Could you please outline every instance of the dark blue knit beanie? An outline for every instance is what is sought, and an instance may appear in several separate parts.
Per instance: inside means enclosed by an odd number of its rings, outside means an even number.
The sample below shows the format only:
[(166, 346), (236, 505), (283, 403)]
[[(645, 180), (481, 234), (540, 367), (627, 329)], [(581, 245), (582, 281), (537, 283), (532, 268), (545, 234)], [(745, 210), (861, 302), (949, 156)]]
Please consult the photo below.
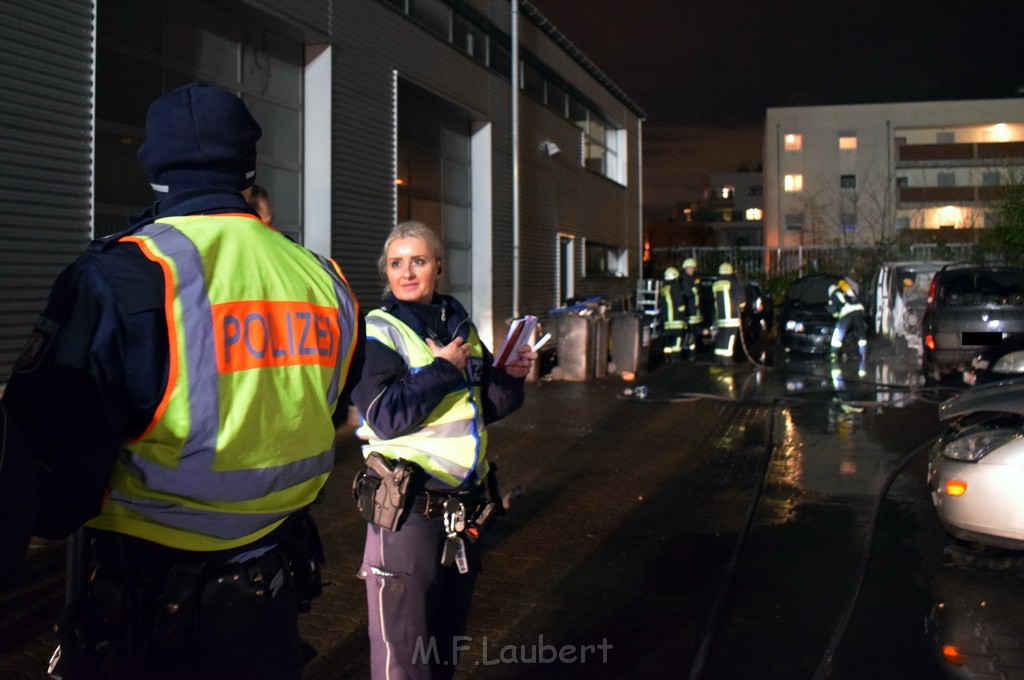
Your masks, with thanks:
[(256, 142), (262, 134), (261, 129), (239, 97), (225, 89), (198, 81), (159, 97), (150, 107), (147, 117), (147, 138), (138, 151), (138, 157), (158, 199), (189, 189), (212, 187), (240, 191), (252, 185), (255, 179), (256, 157)]

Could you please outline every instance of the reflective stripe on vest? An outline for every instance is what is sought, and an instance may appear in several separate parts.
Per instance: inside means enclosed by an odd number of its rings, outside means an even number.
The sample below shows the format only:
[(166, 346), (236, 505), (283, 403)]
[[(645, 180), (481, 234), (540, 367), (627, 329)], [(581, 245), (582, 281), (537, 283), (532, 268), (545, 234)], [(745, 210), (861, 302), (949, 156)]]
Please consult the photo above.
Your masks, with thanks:
[[(125, 445), (113, 472), (109, 500), (91, 525), (184, 549), (216, 550), (245, 544), (272, 530), (286, 515), (312, 502), (332, 469), (335, 429), (331, 420), (355, 343), (358, 305), (338, 267), (329, 259), (318, 257), (247, 214), (166, 218), (122, 239), (137, 244), (145, 255), (163, 268), (170, 360), (167, 387), (150, 425), (139, 439)], [(230, 412), (220, 406), (225, 400), (231, 404)]]
[[(355, 433), (368, 442), (363, 448), (364, 456), (375, 450), (390, 459), (402, 459), (414, 462), (430, 474), (452, 486), (460, 486), (476, 471), (478, 480), (483, 480), (489, 469), (486, 457), (487, 434), (484, 426), (481, 402), (483, 347), (475, 328), (471, 326), (469, 338), (470, 356), (462, 385), (448, 394), (420, 425), (404, 435), (386, 440), (381, 440), (364, 420)], [(426, 342), (402, 321), (382, 310), (374, 309), (366, 315), (367, 340), (380, 341), (400, 355), (414, 373), (433, 362), (435, 358)]]

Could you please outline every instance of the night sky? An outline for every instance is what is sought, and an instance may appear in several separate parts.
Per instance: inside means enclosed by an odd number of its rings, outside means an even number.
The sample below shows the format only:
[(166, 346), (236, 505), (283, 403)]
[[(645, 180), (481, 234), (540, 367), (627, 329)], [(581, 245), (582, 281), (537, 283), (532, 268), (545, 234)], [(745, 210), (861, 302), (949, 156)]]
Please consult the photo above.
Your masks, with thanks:
[(644, 141), (645, 205), (648, 219), (668, 219), (674, 202), (698, 199), (709, 172), (734, 172), (743, 164), (753, 170), (760, 162), (764, 115), (768, 107), (995, 98), (1024, 96), (1024, 33), (1024, 0), (607, 0), (531, 0), (532, 4), (647, 113)]

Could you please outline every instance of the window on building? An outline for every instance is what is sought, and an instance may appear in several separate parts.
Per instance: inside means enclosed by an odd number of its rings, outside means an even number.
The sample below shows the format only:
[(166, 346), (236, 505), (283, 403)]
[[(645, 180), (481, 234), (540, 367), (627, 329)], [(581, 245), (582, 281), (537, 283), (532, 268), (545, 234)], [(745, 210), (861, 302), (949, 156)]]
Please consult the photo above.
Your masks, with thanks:
[(508, 48), (499, 44), (492, 40), (491, 43), (488, 62), (490, 69), (507, 79), (511, 78), (511, 55)]
[(606, 245), (587, 240), (585, 244), (585, 267), (584, 276), (590, 278), (613, 277), (620, 278), (628, 276), (628, 250)]
[(567, 117), (567, 102), (568, 96), (564, 89), (549, 80), (547, 84), (547, 106), (562, 117)]
[(840, 188), (844, 190), (851, 190), (856, 189), (857, 184), (856, 179), (856, 175), (850, 174), (846, 174), (844, 175), (840, 175)]
[(542, 74), (533, 66), (527, 62), (521, 62), (520, 77), (520, 86), (523, 92), (542, 104), (546, 102), (546, 81)]
[(896, 179), (896, 184), (897, 188), (905, 188), (909, 186), (909, 179), (904, 176), (898, 176)]
[(896, 219), (896, 228), (899, 230), (905, 230), (910, 228), (910, 218), (907, 216), (898, 216)]
[(953, 187), (957, 186), (955, 173), (947, 172), (939, 172), (937, 175), (937, 187)]
[(987, 171), (982, 173), (982, 186), (999, 186), (1001, 182), (999, 171)]
[(857, 215), (854, 213), (842, 213), (840, 216), (840, 225), (842, 232), (847, 233), (856, 231), (857, 227)]
[(558, 285), (556, 306), (560, 307), (565, 305), (574, 295), (575, 266), (574, 243), (575, 237), (568, 234), (559, 234), (557, 243), (558, 251)]
[(419, 22), (430, 32), (446, 41), (451, 41), (452, 8), (438, 0), (409, 0), (408, 7), (408, 15)]
[(955, 136), (955, 132), (949, 131), (947, 132), (937, 132), (936, 137), (936, 142), (940, 144), (952, 144), (956, 142)]
[(799, 151), (802, 147), (802, 134), (789, 133), (784, 136), (784, 149), (788, 151)]
[(857, 136), (850, 134), (848, 135), (841, 135), (839, 138), (839, 150), (855, 150), (857, 147)]
[(799, 192), (803, 190), (803, 179), (802, 175), (796, 174), (784, 176), (784, 192)]
[(748, 208), (745, 213), (745, 217), (747, 221), (758, 221), (763, 219), (763, 213), (762, 209), (758, 208)]
[(997, 226), (997, 213), (988, 209), (983, 212), (983, 224), (984, 228), (989, 229), (993, 228)]
[(801, 213), (785, 214), (785, 228), (789, 231), (798, 231), (802, 230), (803, 222), (803, 216)]
[(453, 44), (475, 60), (485, 66), (488, 62), (487, 46), (488, 38), (484, 32), (460, 15), (455, 15), (453, 23)]
[(747, 187), (747, 197), (758, 197), (763, 195), (763, 190), (762, 185), (752, 185)]
[(573, 106), (574, 102), (570, 102), (570, 111), (576, 116), (583, 115), (583, 119), (575, 119), (576, 124), (582, 129), (583, 165), (589, 169), (624, 185), (626, 176), (625, 169), (625, 130), (619, 130), (605, 122), (594, 112), (584, 107), (581, 112), (579, 105)]

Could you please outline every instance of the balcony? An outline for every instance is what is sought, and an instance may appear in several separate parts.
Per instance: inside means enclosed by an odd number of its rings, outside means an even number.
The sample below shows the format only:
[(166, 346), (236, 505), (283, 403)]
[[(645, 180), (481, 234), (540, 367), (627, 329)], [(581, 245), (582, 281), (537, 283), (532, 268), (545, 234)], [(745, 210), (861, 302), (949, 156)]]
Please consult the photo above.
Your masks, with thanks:
[(896, 166), (900, 168), (916, 167), (1001, 165), (1010, 162), (1024, 162), (1024, 142), (983, 142), (981, 143), (946, 144), (902, 144), (897, 147)]
[(900, 205), (915, 204), (967, 204), (986, 203), (999, 200), (1003, 197), (1002, 187), (996, 186), (956, 186), (952, 187), (898, 187), (897, 192), (897, 200)]

